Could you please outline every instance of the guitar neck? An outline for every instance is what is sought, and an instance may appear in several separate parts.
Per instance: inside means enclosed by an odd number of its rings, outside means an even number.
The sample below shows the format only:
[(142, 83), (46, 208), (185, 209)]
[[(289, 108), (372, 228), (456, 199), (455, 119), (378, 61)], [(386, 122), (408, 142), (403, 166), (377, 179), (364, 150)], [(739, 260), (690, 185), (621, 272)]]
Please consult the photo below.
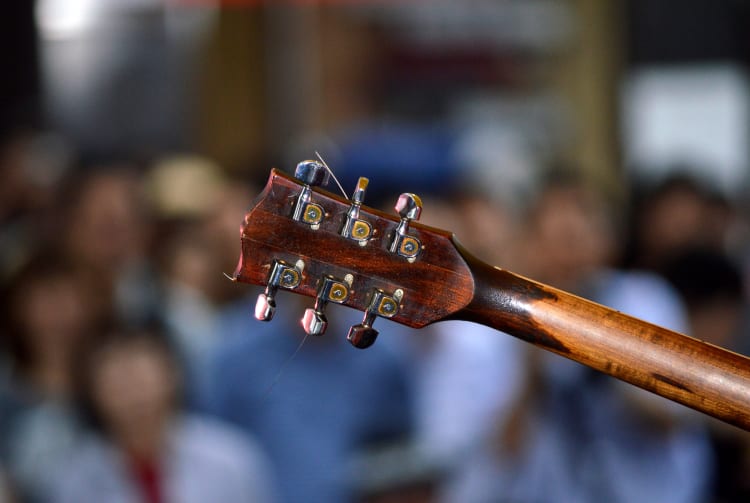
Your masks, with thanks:
[(637, 319), (568, 293), (483, 263), (461, 250), (474, 278), (474, 291), (472, 301), (453, 317), (492, 327), (592, 368), (750, 431), (750, 359), (718, 347)]
[(412, 193), (401, 194), (396, 205), (397, 217), (361, 205), (368, 179), (360, 179), (351, 200), (311, 187), (322, 183), (324, 166), (314, 161), (304, 161), (297, 166), (296, 180), (274, 169), (264, 190), (256, 199), (241, 226), (242, 253), (233, 279), (267, 287), (259, 297), (254, 316), (267, 322), (274, 316), (276, 291), (283, 289), (316, 299), (303, 315), (303, 327), (309, 335), (321, 335), (327, 326), (324, 310), (329, 301), (364, 311), (363, 322), (351, 328), (348, 339), (359, 349), (373, 344), (378, 331), (371, 326), (379, 316), (417, 329), (444, 319), (465, 319), (493, 327), (590, 367), (750, 431), (750, 359), (663, 328), (636, 319), (562, 291), (485, 264), (468, 254), (447, 231), (412, 223), (421, 211), (421, 201)]

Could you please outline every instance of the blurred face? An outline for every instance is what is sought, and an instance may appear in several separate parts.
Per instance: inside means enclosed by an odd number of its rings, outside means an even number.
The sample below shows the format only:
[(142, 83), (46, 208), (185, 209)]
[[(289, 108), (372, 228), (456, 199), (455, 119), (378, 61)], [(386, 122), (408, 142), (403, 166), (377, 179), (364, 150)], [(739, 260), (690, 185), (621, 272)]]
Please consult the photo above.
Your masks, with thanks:
[(217, 273), (215, 252), (209, 248), (205, 242), (201, 242), (202, 236), (196, 236), (196, 240), (192, 242), (183, 240), (181, 245), (174, 250), (172, 258), (173, 262), (170, 268), (170, 279), (192, 287), (211, 296)]
[(703, 239), (702, 233), (708, 227), (709, 209), (699, 196), (689, 191), (677, 189), (665, 194), (649, 206), (640, 219), (642, 252), (649, 265), (654, 265), (669, 255), (694, 243), (700, 244)]
[(530, 225), (529, 254), (531, 264), (539, 278), (560, 287), (574, 289), (576, 283), (592, 270), (606, 264), (609, 259), (611, 244), (610, 240), (611, 230), (607, 228), (605, 212), (594, 203), (590, 204), (586, 201), (586, 194), (581, 191), (572, 189), (552, 189), (542, 196)]
[(253, 187), (242, 184), (229, 186), (224, 189), (213, 214), (206, 220), (207, 233), (215, 239), (214, 245), (218, 247), (222, 260), (222, 270), (229, 271), (236, 265), (240, 250), (240, 224), (258, 190)]
[(81, 284), (71, 276), (61, 275), (32, 281), (19, 296), (17, 307), (20, 321), (27, 338), (27, 342), (33, 355), (37, 356), (48, 351), (64, 351), (69, 352), (85, 333), (90, 318), (86, 295), (82, 290)]
[(481, 199), (466, 200), (460, 210), (464, 220), (462, 228), (466, 230), (470, 236), (468, 245), (482, 259), (494, 265), (501, 265), (505, 267), (511, 267), (508, 263), (513, 260), (513, 246), (515, 242), (514, 235), (515, 230), (512, 217), (507, 210), (500, 205)]
[(223, 302), (246, 294), (240, 289), (236, 288), (236, 284), (225, 279), (218, 271), (230, 274), (235, 270), (241, 250), (240, 237), (240, 224), (251, 202), (257, 193), (257, 189), (243, 184), (237, 184), (225, 187), (213, 213), (205, 220), (205, 233), (211, 244), (212, 253), (209, 276), (212, 285), (211, 289), (215, 294), (216, 300)]
[(150, 432), (161, 429), (171, 414), (174, 406), (177, 381), (175, 369), (161, 349), (154, 344), (147, 341), (114, 344), (97, 353), (92, 374), (92, 399), (107, 428), (114, 436), (139, 434), (150, 437)]
[(100, 174), (88, 181), (70, 217), (69, 241), (71, 250), (76, 257), (101, 270), (116, 270), (118, 266), (140, 254), (145, 232), (143, 220), (140, 215), (137, 181), (128, 174)]

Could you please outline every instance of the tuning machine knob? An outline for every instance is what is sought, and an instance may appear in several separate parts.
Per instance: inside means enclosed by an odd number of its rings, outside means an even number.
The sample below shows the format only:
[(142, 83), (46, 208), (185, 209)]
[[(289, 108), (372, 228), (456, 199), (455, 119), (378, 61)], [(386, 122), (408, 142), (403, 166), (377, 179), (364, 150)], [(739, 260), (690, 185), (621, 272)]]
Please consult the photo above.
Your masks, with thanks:
[(265, 291), (258, 296), (255, 308), (255, 318), (261, 321), (270, 321), (273, 317), (276, 308), (275, 295), (279, 288), (294, 289), (300, 284), (303, 264), (300, 260), (297, 265), (292, 265), (281, 260), (274, 260), (271, 267)]
[(348, 211), (341, 231), (341, 235), (357, 242), (361, 246), (365, 246), (373, 232), (372, 225), (368, 222), (359, 218), (360, 208), (365, 196), (366, 189), (369, 183), (368, 179), (364, 177), (360, 177), (353, 193), (352, 200), (352, 204)]
[(400, 288), (394, 292), (393, 295), (389, 295), (380, 289), (373, 289), (370, 296), (370, 300), (362, 323), (352, 326), (348, 332), (347, 339), (352, 345), (360, 349), (364, 349), (371, 346), (375, 341), (379, 332), (372, 326), (377, 316), (387, 318), (391, 318), (397, 314), (400, 308), (400, 303), (403, 297), (403, 292)]
[(301, 161), (296, 167), (295, 172), (295, 177), (305, 185), (297, 198), (292, 216), (294, 220), (306, 223), (313, 229), (318, 229), (325, 215), (324, 209), (318, 204), (311, 202), (311, 187), (325, 185), (328, 183), (330, 177), (328, 169), (320, 162), (313, 160)]
[(347, 275), (344, 280), (337, 279), (332, 276), (327, 275), (322, 278), (319, 285), (315, 303), (313, 308), (307, 308), (301, 320), (302, 327), (308, 335), (322, 335), (325, 331), (328, 325), (327, 318), (324, 311), (328, 302), (341, 304), (348, 299), (353, 278), (351, 275)]
[(413, 220), (419, 220), (422, 209), (422, 203), (420, 198), (416, 194), (410, 193), (404, 193), (399, 196), (395, 209), (401, 218), (401, 220), (394, 233), (390, 245), (389, 250), (407, 259), (408, 261), (413, 262), (422, 249), (422, 245), (419, 239), (412, 235), (407, 234), (410, 222)]

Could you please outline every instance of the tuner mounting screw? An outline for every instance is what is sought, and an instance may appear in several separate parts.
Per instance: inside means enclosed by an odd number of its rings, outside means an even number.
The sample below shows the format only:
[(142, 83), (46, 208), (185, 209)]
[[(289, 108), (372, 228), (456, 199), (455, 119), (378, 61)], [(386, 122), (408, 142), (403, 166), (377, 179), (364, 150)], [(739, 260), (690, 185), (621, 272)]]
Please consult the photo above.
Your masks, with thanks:
[(404, 257), (410, 261), (414, 261), (422, 248), (421, 243), (417, 237), (407, 234), (410, 222), (413, 220), (419, 220), (422, 209), (422, 203), (420, 198), (416, 194), (410, 193), (404, 193), (399, 196), (395, 209), (401, 218), (401, 220), (394, 233), (390, 246), (390, 251)]

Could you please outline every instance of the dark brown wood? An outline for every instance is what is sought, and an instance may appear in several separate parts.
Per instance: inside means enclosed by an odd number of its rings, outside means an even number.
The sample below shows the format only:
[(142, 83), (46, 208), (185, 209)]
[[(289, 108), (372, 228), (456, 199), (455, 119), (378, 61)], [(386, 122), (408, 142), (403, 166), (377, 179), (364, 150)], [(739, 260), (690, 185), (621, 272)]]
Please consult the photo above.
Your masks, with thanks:
[(453, 317), (487, 325), (602, 372), (750, 431), (750, 359), (710, 344), (645, 322), (576, 296), (481, 262), (463, 251), (475, 279), (475, 288), (472, 302)]
[(422, 241), (423, 251), (412, 263), (388, 250), (389, 239), (399, 222), (398, 217), (362, 206), (360, 216), (372, 224), (375, 234), (364, 247), (339, 235), (351, 202), (328, 192), (315, 189), (312, 200), (323, 207), (326, 216), (318, 229), (292, 219), (293, 205), (302, 188), (298, 181), (274, 170), (267, 185), (245, 217), (241, 232), (242, 254), (234, 276), (237, 281), (266, 285), (272, 262), (276, 259), (291, 263), (304, 262), (302, 280), (295, 293), (315, 298), (320, 279), (327, 274), (343, 280), (348, 274), (352, 280), (351, 294), (344, 304), (359, 310), (366, 309), (370, 291), (376, 287), (390, 294), (399, 289), (405, 292), (394, 321), (417, 328), (446, 319), (462, 319), (490, 326), (605, 373), (750, 431), (750, 359), (672, 331), (661, 328), (567, 293), (481, 262), (455, 242), (452, 233), (413, 223), (408, 231)]
[(299, 182), (273, 169), (267, 185), (245, 217), (241, 231), (242, 254), (234, 277), (239, 281), (260, 285), (266, 284), (272, 261), (278, 259), (293, 263), (301, 259), (305, 264), (301, 284), (293, 292), (312, 297), (316, 296), (318, 281), (323, 275), (331, 275), (342, 280), (349, 273), (353, 278), (350, 297), (344, 304), (359, 310), (366, 309), (370, 290), (377, 287), (390, 294), (400, 288), (404, 293), (399, 312), (392, 319), (400, 323), (417, 328), (445, 318), (469, 303), (473, 290), (473, 280), (464, 260), (452, 243), (452, 233), (413, 223), (409, 232), (421, 240), (424, 250), (413, 264), (388, 250), (388, 237), (398, 224), (399, 217), (362, 206), (360, 217), (369, 221), (374, 227), (374, 237), (363, 247), (339, 234), (351, 202), (341, 197), (316, 188), (312, 200), (324, 208), (327, 217), (315, 231), (308, 225), (291, 219), (294, 202), (301, 189)]

